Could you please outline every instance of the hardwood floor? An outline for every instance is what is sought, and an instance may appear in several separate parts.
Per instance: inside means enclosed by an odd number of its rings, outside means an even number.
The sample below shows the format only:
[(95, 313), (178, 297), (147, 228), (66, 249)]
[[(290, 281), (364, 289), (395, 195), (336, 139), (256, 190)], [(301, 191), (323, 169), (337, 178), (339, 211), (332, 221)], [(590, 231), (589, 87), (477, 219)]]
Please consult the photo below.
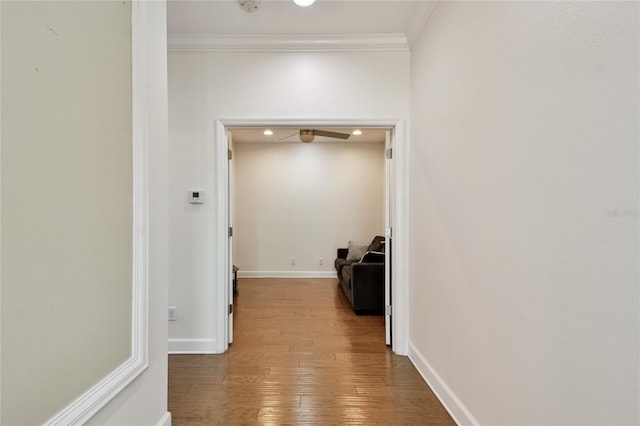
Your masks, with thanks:
[(174, 425), (300, 425), (304, 424), (349, 425), (450, 425), (455, 424), (406, 357), (395, 356), (384, 343), (384, 318), (380, 316), (355, 316), (335, 279), (241, 279), (235, 307), (235, 339), (227, 353), (219, 355), (170, 355), (169, 360), (169, 407)]

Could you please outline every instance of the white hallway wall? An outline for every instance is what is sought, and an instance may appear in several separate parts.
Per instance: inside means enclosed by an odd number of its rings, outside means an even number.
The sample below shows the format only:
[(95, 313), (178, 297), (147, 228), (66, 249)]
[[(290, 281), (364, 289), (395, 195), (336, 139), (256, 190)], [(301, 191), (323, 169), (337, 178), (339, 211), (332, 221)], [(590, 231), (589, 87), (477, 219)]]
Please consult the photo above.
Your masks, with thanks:
[[(412, 167), (411, 356), (431, 378), (442, 396), (447, 394), (427, 368), (428, 363), (480, 424), (639, 424), (638, 146), (639, 94), (639, 6), (637, 2), (440, 2), (412, 52)], [(463, 423), (471, 422), (459, 406), (455, 411)], [(451, 408), (456, 403), (445, 397)]]
[(151, 425), (166, 426), (170, 424), (170, 415), (167, 411), (168, 370), (167, 359), (167, 336), (168, 264), (169, 247), (168, 234), (169, 223), (168, 210), (168, 104), (167, 81), (167, 27), (166, 2), (162, 0), (140, 2), (145, 11), (146, 36), (144, 54), (148, 69), (147, 87), (148, 123), (148, 165), (149, 187), (148, 191), (149, 231), (149, 302), (148, 323), (149, 366), (145, 371), (96, 414), (86, 425), (118, 425), (142, 426)]
[[(234, 145), (235, 181), (234, 263), (240, 268), (239, 276), (335, 276), (334, 262), (337, 247), (347, 247), (348, 240), (368, 242), (376, 235), (384, 235), (384, 143), (346, 142), (336, 143), (243, 143)], [(295, 258), (295, 265), (290, 265), (290, 258)], [(325, 264), (319, 265), (321, 257)]]
[[(167, 257), (168, 250), (167, 179), (167, 101), (166, 46), (166, 5), (164, 1), (140, 2), (140, 7), (144, 10), (146, 39), (137, 56), (149, 65), (146, 81), (148, 85), (148, 98), (139, 101), (148, 106), (147, 125), (149, 148), (149, 256), (149, 367), (97, 413), (87, 424), (98, 425), (141, 425), (168, 424), (167, 401), (167, 336), (166, 313), (168, 284)], [(87, 15), (82, 11), (92, 7), (89, 2), (79, 3), (75, 11), (73, 2), (48, 2), (35, 16), (48, 18), (52, 30), (58, 29), (58, 34), (50, 33), (52, 39), (59, 36), (64, 46), (83, 46), (91, 37), (83, 37), (83, 30), (93, 35), (102, 28), (105, 40), (114, 35), (102, 27), (108, 16), (96, 25), (86, 25), (85, 29), (72, 31), (66, 25), (64, 32), (60, 27), (61, 19), (55, 19), (51, 11), (77, 17), (75, 25), (88, 24)], [(55, 332), (78, 337), (77, 329), (86, 328), (87, 317), (78, 314), (78, 300), (68, 296), (52, 303), (51, 299), (44, 300), (28, 321), (53, 324)], [(117, 124), (105, 119), (104, 111), (94, 105), (104, 101), (100, 95), (96, 98), (86, 96), (89, 91), (84, 87), (84, 110), (76, 116), (82, 116), (85, 124), (93, 122), (106, 126), (110, 132)], [(86, 375), (87, 369), (97, 365), (93, 355), (86, 355), (74, 368), (50, 367), (49, 375), (58, 375), (59, 388), (69, 387), (63, 382), (73, 375), (75, 380)], [(26, 332), (23, 337), (26, 343), (10, 342), (23, 348), (39, 342), (42, 350), (60, 354), (72, 349), (62, 338), (44, 345), (37, 335)], [(34, 94), (23, 101), (32, 103), (36, 109), (47, 104), (50, 91), (66, 89), (65, 83), (73, 89), (73, 84), (63, 78), (56, 78), (56, 85), (45, 85), (47, 90)], [(63, 126), (42, 139), (42, 145), (60, 142), (61, 147), (70, 143), (67, 133), (79, 131), (63, 117), (58, 124)], [(49, 58), (38, 58), (42, 63), (40, 71), (45, 72), (70, 66), (78, 57), (70, 59), (64, 55), (53, 55)], [(55, 289), (59, 293), (71, 291), (68, 278), (53, 277), (40, 291), (44, 294)], [(58, 182), (70, 173), (77, 172), (76, 180), (85, 179), (88, 172), (79, 173), (72, 166), (51, 172), (51, 181)], [(78, 201), (76, 197), (71, 201), (60, 204), (58, 216), (62, 217), (66, 209), (72, 218), (86, 207), (77, 208)], [(57, 102), (59, 110), (77, 107), (77, 99), (71, 90)], [(25, 393), (20, 401), (11, 401), (35, 412), (43, 410), (42, 406), (34, 407), (34, 395)], [(58, 388), (43, 385), (43, 381), (34, 376), (34, 384), (29, 391), (43, 395)], [(84, 163), (85, 168), (99, 168), (104, 162), (99, 157), (88, 155)], [(86, 303), (93, 298), (105, 297), (103, 293), (88, 291), (80, 295)], [(66, 247), (69, 238), (63, 238), (57, 247), (57, 251), (73, 253), (74, 247)], [(10, 294), (3, 294), (3, 303), (21, 304), (19, 298), (12, 298)], [(75, 271), (78, 259), (66, 261), (69, 271)], [(33, 124), (25, 114), (15, 122)], [(98, 194), (96, 198), (104, 198), (109, 191), (119, 191), (114, 187)], [(26, 216), (34, 212), (27, 203), (22, 205)], [(72, 316), (72, 322), (64, 327), (58, 322)], [(44, 210), (44, 214), (54, 212), (49, 206), (38, 205)], [(2, 52), (3, 68), (10, 58)], [(122, 168), (131, 167), (130, 161), (123, 160)], [(97, 235), (98, 227), (83, 235)], [(42, 421), (24, 421), (23, 423), (38, 424)], [(88, 199), (97, 195), (90, 189)], [(56, 309), (55, 322), (50, 309)], [(37, 36), (37, 31), (31, 31), (29, 37)], [(108, 256), (101, 261), (109, 262), (113, 260)], [(82, 84), (86, 75), (76, 81)], [(110, 318), (114, 312), (109, 312), (104, 318)], [(103, 340), (103, 346), (108, 345), (110, 340)], [(6, 284), (3, 275), (2, 291)], [(41, 237), (34, 247), (43, 242)], [(10, 366), (2, 364), (3, 371)], [(41, 268), (43, 264), (39, 263), (34, 268)], [(68, 192), (68, 186), (60, 191)], [(68, 70), (72, 74), (77, 68)], [(42, 201), (40, 196), (33, 200)], [(53, 115), (60, 112), (51, 110)]]
[[(127, 3), (2, 2), (2, 73), (2, 291), (5, 297), (1, 312), (3, 408), (0, 424), (41, 424), (51, 418), (128, 359), (131, 352), (131, 314), (112, 318), (112, 312), (131, 313), (132, 265), (132, 206), (131, 5)], [(62, 40), (38, 30), (48, 25), (67, 36)], [(78, 204), (76, 195), (69, 186), (86, 195), (87, 202)], [(92, 32), (87, 34), (86, 23), (91, 23)], [(107, 348), (101, 347), (105, 340), (111, 342)], [(90, 89), (94, 97), (85, 96)]]
[[(282, 119), (407, 119), (409, 111), (409, 52), (279, 53), (199, 53), (169, 52), (169, 58), (170, 212), (170, 280), (169, 304), (177, 307), (177, 321), (169, 324), (170, 348), (211, 353), (216, 348), (215, 264), (215, 190), (214, 121), (219, 118)], [(198, 206), (187, 204), (187, 191), (193, 189), (204, 190), (206, 203)]]

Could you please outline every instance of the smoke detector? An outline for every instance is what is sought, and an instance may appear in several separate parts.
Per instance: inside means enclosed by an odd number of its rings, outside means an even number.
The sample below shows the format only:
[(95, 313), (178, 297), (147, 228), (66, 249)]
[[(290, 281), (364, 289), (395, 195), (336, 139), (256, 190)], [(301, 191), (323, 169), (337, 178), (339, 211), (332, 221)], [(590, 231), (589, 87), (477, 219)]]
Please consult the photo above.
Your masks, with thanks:
[(244, 10), (249, 13), (253, 12), (257, 10), (260, 2), (260, 0), (239, 0), (240, 7)]

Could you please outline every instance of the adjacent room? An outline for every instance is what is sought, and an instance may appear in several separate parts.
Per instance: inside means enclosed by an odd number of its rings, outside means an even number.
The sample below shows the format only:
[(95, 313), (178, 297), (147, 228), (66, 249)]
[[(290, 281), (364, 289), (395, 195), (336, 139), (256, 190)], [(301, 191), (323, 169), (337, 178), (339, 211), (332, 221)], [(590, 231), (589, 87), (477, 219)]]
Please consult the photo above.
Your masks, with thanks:
[(364, 134), (352, 135), (353, 129), (332, 129), (335, 133), (347, 135), (348, 140), (317, 136), (313, 142), (305, 143), (300, 141), (297, 129), (276, 129), (276, 135), (268, 136), (261, 130), (232, 129), (234, 174), (233, 194), (234, 200), (234, 263), (240, 268), (239, 277), (267, 277), (318, 278), (335, 277), (334, 262), (337, 248), (347, 247), (349, 241), (370, 242), (376, 235), (384, 235), (385, 189), (385, 129), (365, 129)]

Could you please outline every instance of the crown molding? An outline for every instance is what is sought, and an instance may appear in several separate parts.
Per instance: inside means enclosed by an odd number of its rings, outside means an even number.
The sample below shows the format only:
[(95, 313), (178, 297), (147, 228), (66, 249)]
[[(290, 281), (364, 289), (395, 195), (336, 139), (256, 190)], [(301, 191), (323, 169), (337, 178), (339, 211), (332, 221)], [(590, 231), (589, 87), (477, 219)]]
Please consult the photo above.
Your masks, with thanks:
[(316, 35), (311, 34), (297, 35), (203, 35), (173, 34), (168, 36), (168, 51), (205, 52), (329, 52), (352, 51), (409, 51), (409, 45), (404, 34), (396, 33), (394, 34), (380, 34)]

